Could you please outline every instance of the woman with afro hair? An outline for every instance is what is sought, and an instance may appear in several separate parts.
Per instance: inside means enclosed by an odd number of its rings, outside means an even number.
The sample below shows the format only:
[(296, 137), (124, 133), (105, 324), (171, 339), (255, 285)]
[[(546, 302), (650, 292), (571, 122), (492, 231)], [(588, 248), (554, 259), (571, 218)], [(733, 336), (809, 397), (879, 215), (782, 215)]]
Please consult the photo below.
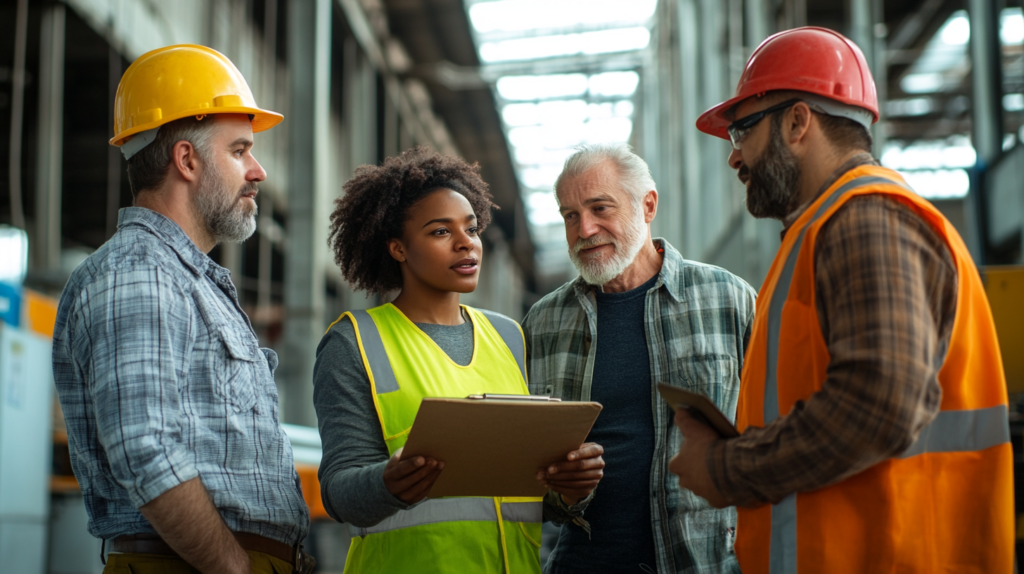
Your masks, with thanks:
[(476, 290), (482, 257), (481, 230), (491, 221), (492, 200), (477, 166), (418, 147), (375, 166), (361, 166), (347, 183), (330, 219), (329, 243), (344, 277), (354, 288), (382, 296), (398, 292), (393, 301), (368, 310), (347, 312), (331, 325), (318, 347), (314, 376), (314, 399), (323, 445), (323, 458), (319, 471), (322, 499), (329, 515), (350, 525), (353, 536), (344, 572), (432, 573), (505, 572), (514, 574), (540, 572), (539, 553), (542, 515), (566, 522), (580, 515), (602, 474), (601, 446), (588, 444), (569, 454), (556, 473), (538, 472), (538, 480), (550, 489), (545, 499), (425, 498), (444, 468), (444, 462), (421, 456), (401, 460), (401, 452), (422, 397), (461, 397), (480, 393), (527, 394), (525, 344), (520, 325), (505, 316), (460, 305), (460, 295)]

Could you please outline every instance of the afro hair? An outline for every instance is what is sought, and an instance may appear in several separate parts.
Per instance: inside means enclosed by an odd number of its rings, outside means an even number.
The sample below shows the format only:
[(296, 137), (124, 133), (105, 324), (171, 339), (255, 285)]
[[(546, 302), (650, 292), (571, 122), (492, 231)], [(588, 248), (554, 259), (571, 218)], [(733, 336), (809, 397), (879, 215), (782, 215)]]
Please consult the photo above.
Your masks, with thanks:
[(417, 202), (438, 189), (450, 189), (464, 196), (474, 209), (481, 232), (491, 220), (492, 197), (476, 163), (471, 165), (459, 158), (444, 156), (424, 147), (418, 146), (386, 160), (379, 166), (364, 165), (357, 168), (353, 177), (343, 185), (344, 195), (335, 201), (335, 208), (330, 217), (328, 244), (334, 253), (334, 259), (347, 282), (355, 289), (380, 294), (391, 292), (402, 287), (402, 277), (399, 263), (392, 258), (386, 245), (390, 239), (401, 238), (409, 209)]

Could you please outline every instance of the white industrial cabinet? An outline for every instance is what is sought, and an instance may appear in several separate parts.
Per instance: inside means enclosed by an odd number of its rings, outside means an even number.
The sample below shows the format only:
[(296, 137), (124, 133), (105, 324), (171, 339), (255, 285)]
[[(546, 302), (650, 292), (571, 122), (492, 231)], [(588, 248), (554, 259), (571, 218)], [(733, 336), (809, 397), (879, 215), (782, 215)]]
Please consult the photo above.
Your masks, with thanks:
[(0, 323), (0, 556), (3, 562), (0, 571), (24, 574), (43, 574), (46, 566), (49, 507), (49, 482), (52, 453), (52, 405), (54, 389), (51, 358), (51, 341), (47, 338)]

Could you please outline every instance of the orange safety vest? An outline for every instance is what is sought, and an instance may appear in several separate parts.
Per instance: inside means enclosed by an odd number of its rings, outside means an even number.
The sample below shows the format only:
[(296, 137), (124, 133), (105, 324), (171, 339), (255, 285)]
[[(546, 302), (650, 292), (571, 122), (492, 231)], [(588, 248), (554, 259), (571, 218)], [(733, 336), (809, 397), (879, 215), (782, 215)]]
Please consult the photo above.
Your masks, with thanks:
[(1006, 387), (995, 329), (980, 277), (959, 234), (936, 208), (913, 192), (896, 172), (876, 166), (861, 166), (844, 174), (798, 218), (787, 232), (758, 297), (755, 322), (743, 369), (737, 416), (738, 430), (764, 426), (821, 390), (830, 357), (816, 311), (814, 261), (816, 236), (827, 220), (851, 198), (867, 194), (884, 194), (909, 206), (945, 240), (955, 261), (958, 279), (956, 315), (947, 355), (937, 377), (942, 389), (941, 410), (908, 450), (834, 485), (813, 491), (792, 494), (777, 504), (739, 510), (735, 551), (744, 574), (941, 573), (1011, 573), (1014, 545), (1012, 450), (1009, 440)]

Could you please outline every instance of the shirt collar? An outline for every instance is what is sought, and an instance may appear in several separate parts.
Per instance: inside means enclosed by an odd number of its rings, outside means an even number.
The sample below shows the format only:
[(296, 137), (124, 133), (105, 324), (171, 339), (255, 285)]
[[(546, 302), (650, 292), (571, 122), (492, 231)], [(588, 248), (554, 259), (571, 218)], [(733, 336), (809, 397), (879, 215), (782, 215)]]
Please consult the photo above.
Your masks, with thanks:
[(124, 228), (135, 225), (147, 228), (173, 250), (185, 264), (198, 274), (206, 273), (210, 269), (215, 270), (221, 268), (208, 255), (200, 251), (178, 224), (161, 213), (143, 207), (127, 207), (120, 210), (118, 216), (118, 229)]
[(784, 228), (782, 232), (783, 237), (789, 228), (802, 214), (811, 205), (837, 181), (841, 177), (850, 170), (863, 165), (879, 165), (870, 153), (864, 152), (853, 156), (832, 173), (818, 190), (813, 197), (801, 205), (782, 220)]
[[(680, 253), (663, 238), (654, 238), (653, 240), (656, 246), (663, 254), (661, 270), (658, 275), (658, 280), (652, 288), (656, 289), (664, 286), (669, 293), (677, 302), (682, 300), (682, 286), (674, 279), (679, 276), (679, 271), (686, 262)], [(588, 293), (597, 287), (586, 283), (580, 275), (572, 284), (577, 297), (585, 298)]]

